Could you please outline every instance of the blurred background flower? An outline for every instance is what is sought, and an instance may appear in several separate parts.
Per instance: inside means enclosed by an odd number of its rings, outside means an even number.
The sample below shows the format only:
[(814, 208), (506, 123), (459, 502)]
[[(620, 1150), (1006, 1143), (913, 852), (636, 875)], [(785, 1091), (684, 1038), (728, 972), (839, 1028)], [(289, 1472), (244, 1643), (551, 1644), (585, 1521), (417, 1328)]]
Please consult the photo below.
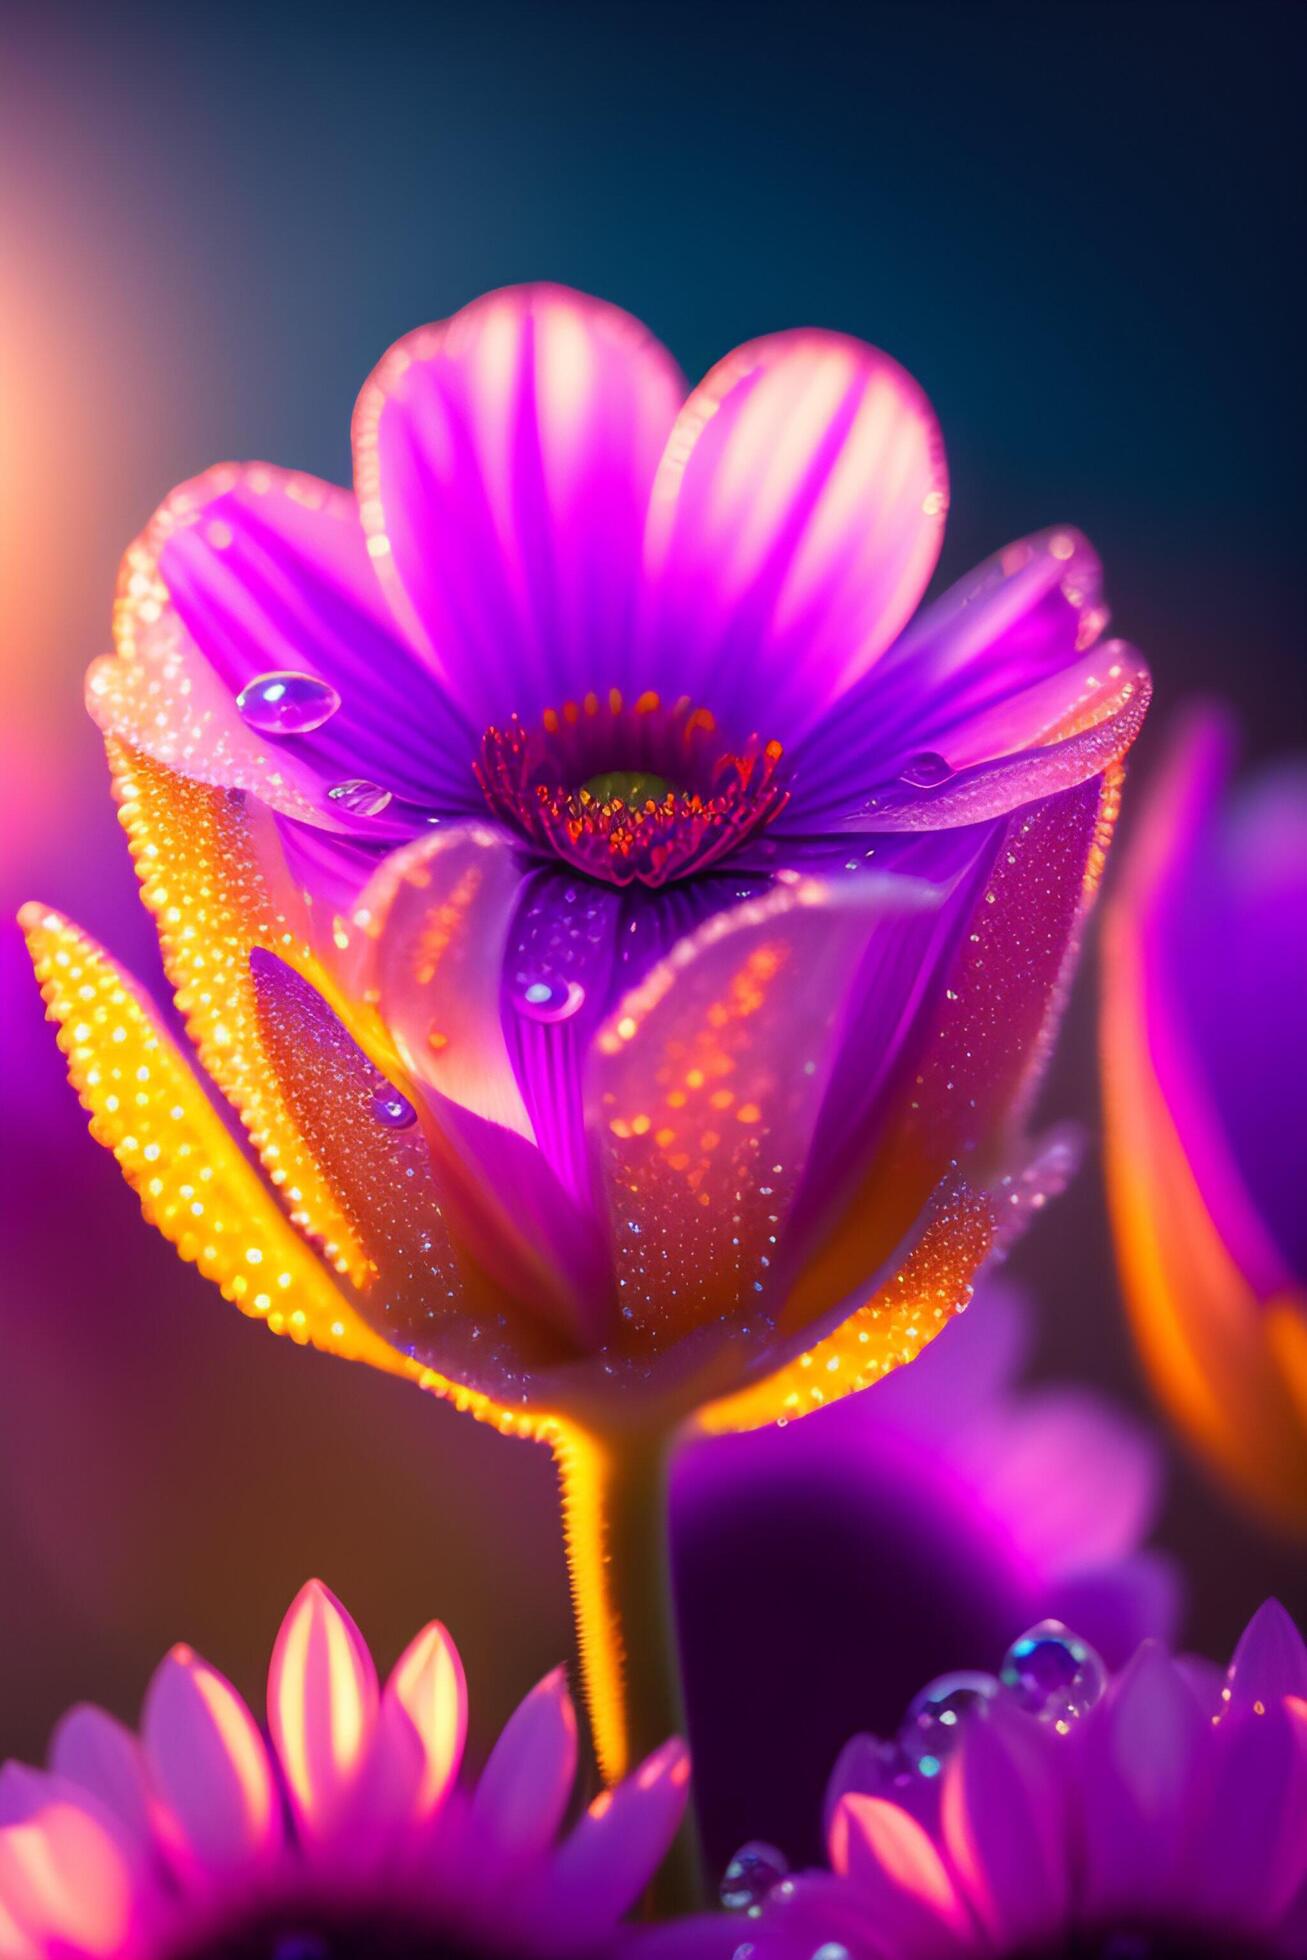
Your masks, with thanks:
[[(646, 320), (692, 373), (753, 332), (805, 315), (874, 341), (912, 366), (949, 431), (953, 505), (938, 587), (1055, 513), (1085, 528), (1110, 567), (1114, 610), (1149, 654), (1164, 698), (1196, 685), (1235, 694), (1253, 758), (1278, 745), (1300, 656), (1295, 329), (1302, 268), (1289, 252), (1301, 143), (1289, 11), (1266, 5), (1131, 8), (939, 5), (751, 9), (750, 24), (675, 0), (635, 20), (596, 5), (270, 12), (261, 18), (128, 5), (107, 11), (21, 3), (7, 12), (0, 139), (5, 271), (0, 540), (6, 697), (3, 803), (5, 915), (33, 891), (52, 896), (162, 993), (153, 937), (107, 796), (100, 739), (80, 707), (86, 661), (103, 648), (119, 553), (166, 488), (225, 455), (272, 455), (336, 482), (349, 476), (342, 404), (393, 336), (501, 283), (544, 274), (609, 296)], [(388, 1662), (439, 1603), (463, 1651), (494, 1653), (470, 1712), (475, 1754), (570, 1640), (551, 1465), (378, 1376), (256, 1338), (140, 1221), (115, 1165), (87, 1139), (13, 929), (4, 934), (6, 1278), (0, 1301), (0, 1570), (4, 1580), (5, 1748), (37, 1756), (60, 1709), (84, 1694), (131, 1713), (144, 1669), (183, 1629), (253, 1697), (283, 1605), (308, 1569), (349, 1597)], [(1031, 1378), (1084, 1381), (1144, 1410), (1127, 1338), (1108, 1297), (1109, 1243), (1092, 1162), (1017, 1255), (1039, 1309)], [(1188, 1570), (1193, 1645), (1227, 1651), (1253, 1598), (1302, 1590), (1301, 1568), (1177, 1460), (1157, 1537)], [(1047, 1107), (1094, 1121), (1093, 1001), (1082, 979), (1048, 1088)], [(1152, 769), (1146, 732), (1131, 777), (1137, 793)]]
[(567, 1828), (578, 1764), (578, 1724), (562, 1666), (545, 1676), (510, 1717), (473, 1788), (461, 1784), (468, 1698), (461, 1659), (443, 1624), (431, 1622), (412, 1638), (382, 1687), (367, 1643), (339, 1600), (314, 1580), (291, 1603), (273, 1647), (267, 1681), (267, 1736), (229, 1680), (187, 1645), (175, 1645), (151, 1675), (138, 1734), (94, 1704), (71, 1708), (56, 1727), (45, 1771), (9, 1761), (0, 1772), (0, 1951), (7, 1960), (293, 1960), (415, 1960), (424, 1953), (576, 1955), (612, 1951), (616, 1925), (642, 1895), (668, 1848), (686, 1803), (690, 1764), (684, 1742), (671, 1737), (629, 1780), (595, 1799)]
[(1168, 1409), (1223, 1476), (1271, 1519), (1307, 1536), (1307, 1155), (1307, 988), (1307, 757), (1288, 760), (1235, 787), (1235, 731), (1219, 713), (1207, 710), (1176, 731), (1139, 827), (1104, 936), (1103, 1037), (1108, 1179), (1122, 1276), (1141, 1354)]
[(708, 1825), (708, 1863), (716, 1870), (749, 1837), (771, 1841), (793, 1862), (817, 1855), (822, 1795), (840, 1749), (854, 1728), (890, 1733), (926, 1674), (939, 1676), (1002, 1650), (1015, 1632), (1050, 1615), (1072, 1624), (1113, 1666), (1123, 1664), (1144, 1636), (1171, 1637), (1178, 1623), (1183, 1582), (1171, 1559), (1144, 1546), (1161, 1508), (1161, 1451), (1141, 1424), (1086, 1388), (1022, 1382), (1037, 1321), (1033, 1303), (1005, 1280), (988, 1279), (968, 1308), (917, 1360), (864, 1395), (785, 1428), (694, 1444), (682, 1454), (673, 1490), (674, 1553), (688, 1704), (696, 1746), (697, 1793)]

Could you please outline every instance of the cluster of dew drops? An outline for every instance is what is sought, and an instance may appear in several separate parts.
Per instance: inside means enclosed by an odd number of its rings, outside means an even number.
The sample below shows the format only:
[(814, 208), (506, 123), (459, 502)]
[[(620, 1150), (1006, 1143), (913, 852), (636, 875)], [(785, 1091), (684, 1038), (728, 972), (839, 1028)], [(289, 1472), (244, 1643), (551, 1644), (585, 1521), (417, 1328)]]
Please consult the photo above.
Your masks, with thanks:
[[(1107, 1669), (1095, 1649), (1057, 1620), (1045, 1619), (1018, 1637), (1008, 1648), (997, 1675), (976, 1671), (957, 1671), (928, 1682), (909, 1705), (896, 1738), (875, 1745), (887, 1788), (908, 1789), (916, 1778), (928, 1782), (939, 1777), (969, 1722), (996, 1700), (1005, 1699), (1065, 1735), (1100, 1699), (1107, 1685)], [(755, 1840), (742, 1845), (726, 1866), (719, 1885), (719, 1902), (727, 1910), (758, 1918), (769, 1900), (782, 1899), (794, 1888), (785, 1854), (772, 1844)], [(847, 1950), (836, 1941), (821, 1947), (811, 1960), (848, 1960)], [(735, 1960), (748, 1960), (747, 1945), (736, 1951)]]

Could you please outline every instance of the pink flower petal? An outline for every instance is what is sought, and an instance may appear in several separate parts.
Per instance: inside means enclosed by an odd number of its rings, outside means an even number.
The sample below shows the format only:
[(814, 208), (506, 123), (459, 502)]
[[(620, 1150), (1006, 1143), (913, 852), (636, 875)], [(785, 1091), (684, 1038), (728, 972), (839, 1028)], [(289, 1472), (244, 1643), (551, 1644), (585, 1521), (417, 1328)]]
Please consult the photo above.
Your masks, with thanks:
[(432, 1622), (414, 1637), (394, 1667), (386, 1687), (385, 1700), (397, 1703), (409, 1718), (421, 1744), (423, 1767), (416, 1803), (422, 1815), (434, 1814), (455, 1782), (462, 1759), (467, 1727), (467, 1693), (464, 1673), (457, 1647), (443, 1624)]
[[(383, 771), (383, 787), (444, 809), (477, 805), (469, 732), (404, 641), (388, 610), (349, 493), (305, 476), (264, 466), (223, 465), (175, 490), (124, 558), (115, 615), (116, 655), (97, 662), (88, 679), (88, 705), (99, 726), (195, 780), (249, 790), (281, 812), (334, 830), (360, 827), (324, 794), (335, 782)], [(235, 700), (248, 681), (281, 670), (307, 674), (335, 686), (342, 706), (318, 728), (290, 739), (256, 730), (242, 718)], [(412, 834), (393, 812), (367, 821), (372, 839)]]
[(473, 1801), (472, 1823), (484, 1836), (494, 1861), (523, 1861), (551, 1845), (571, 1795), (577, 1760), (577, 1721), (563, 1668), (548, 1674), (519, 1705), (503, 1730), (482, 1773)]
[(142, 1847), (150, 1840), (149, 1792), (144, 1755), (136, 1736), (115, 1718), (96, 1706), (83, 1703), (66, 1712), (52, 1736), (49, 1759), (52, 1771), (89, 1791), (113, 1813), (133, 1842)]
[(153, 1782), (180, 1830), (186, 1863), (198, 1872), (209, 1873), (250, 1863), (276, 1846), (281, 1836), (280, 1810), (267, 1751), (250, 1711), (230, 1683), (187, 1646), (176, 1646), (164, 1659), (151, 1680), (143, 1714), (143, 1738)]
[(377, 1715), (378, 1685), (372, 1658), (360, 1632), (343, 1607), (320, 1581), (312, 1580), (301, 1590), (282, 1623), (273, 1651), (268, 1682), (269, 1725), (302, 1834), (309, 1840), (320, 1840), (328, 1833), (358, 1776), (369, 1749)]
[(850, 1794), (838, 1804), (830, 1827), (829, 1846), (832, 1868), (849, 1879), (865, 1897), (868, 1916), (877, 1926), (878, 1934), (892, 1948), (945, 1954), (966, 1946), (974, 1927), (944, 1858), (923, 1826), (897, 1803), (865, 1794)]
[(944, 1841), (962, 1892), (988, 1934), (1000, 1950), (1036, 1947), (1064, 1922), (1069, 1896), (1063, 1770), (1053, 1754), (1061, 1740), (1040, 1729), (1033, 1720), (995, 1706), (983, 1720), (972, 1723), (946, 1768), (941, 1796), (941, 1821)]
[(1275, 1929), (1307, 1879), (1307, 1705), (1292, 1697), (1266, 1706), (1265, 1713), (1223, 1717), (1216, 1738), (1216, 1768), (1211, 1800), (1186, 1869), (1200, 1922), (1247, 1931)]
[(685, 388), (669, 356), (631, 317), (613, 307), (554, 285), (511, 287), (478, 300), (449, 320), (410, 334), (388, 352), (361, 393), (354, 424), (356, 485), (371, 550), (401, 615), (471, 722), (480, 729), (518, 714), (528, 721), (591, 690), (641, 690), (652, 683), (632, 667), (632, 617), (648, 492)]
[(55, 1803), (31, 1821), (0, 1829), (0, 1932), (6, 1919), (43, 1956), (67, 1951), (85, 1960), (116, 1960), (133, 1926), (133, 1891), (130, 1873), (108, 1832), (88, 1814), (71, 1803)]
[(751, 342), (723, 360), (689, 397), (673, 431), (654, 487), (647, 542), (649, 685), (698, 701), (738, 738), (754, 730), (789, 747), (868, 669), (910, 616), (933, 570), (942, 535), (947, 473), (934, 414), (914, 381), (885, 354), (838, 334), (802, 330)]
[(1256, 1610), (1240, 1637), (1227, 1676), (1228, 1692), (1223, 1699), (1227, 1715), (1261, 1711), (1290, 1695), (1307, 1699), (1307, 1647), (1292, 1617), (1277, 1599), (1269, 1598)]
[(1109, 1915), (1116, 1909), (1164, 1913), (1175, 1901), (1190, 1865), (1188, 1837), (1191, 1821), (1200, 1814), (1210, 1724), (1181, 1669), (1158, 1643), (1146, 1642), (1109, 1690), (1106, 1702), (1096, 1710), (1084, 1735), (1084, 1783), (1085, 1896), (1090, 1912)]

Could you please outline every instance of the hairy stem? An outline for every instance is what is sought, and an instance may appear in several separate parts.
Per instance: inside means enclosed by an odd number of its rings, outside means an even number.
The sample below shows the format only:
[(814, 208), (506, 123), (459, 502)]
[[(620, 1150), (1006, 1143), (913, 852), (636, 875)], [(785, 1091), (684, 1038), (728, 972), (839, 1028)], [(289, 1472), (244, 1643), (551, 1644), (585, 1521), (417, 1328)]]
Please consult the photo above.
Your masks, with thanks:
[[(584, 1690), (599, 1767), (607, 1784), (618, 1781), (672, 1735), (686, 1736), (668, 1554), (668, 1470), (673, 1438), (666, 1432), (597, 1436), (568, 1427), (554, 1443), (562, 1494), (567, 1552)], [(659, 1915), (686, 1911), (700, 1903), (694, 1827), (689, 1815), (652, 1889), (652, 1905)]]

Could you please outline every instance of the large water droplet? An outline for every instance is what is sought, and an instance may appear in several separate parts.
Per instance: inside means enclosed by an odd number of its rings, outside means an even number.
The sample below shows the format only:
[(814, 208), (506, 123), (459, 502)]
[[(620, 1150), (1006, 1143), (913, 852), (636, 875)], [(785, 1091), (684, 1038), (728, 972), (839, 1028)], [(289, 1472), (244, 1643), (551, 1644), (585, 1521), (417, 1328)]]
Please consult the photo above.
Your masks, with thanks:
[(921, 1690), (909, 1706), (898, 1737), (898, 1745), (910, 1766), (926, 1777), (937, 1776), (958, 1741), (969, 1716), (999, 1693), (999, 1682), (992, 1674), (970, 1671), (959, 1671), (938, 1677)]
[(577, 982), (536, 980), (519, 984), (513, 989), (512, 999), (517, 1010), (528, 1018), (544, 1023), (554, 1023), (568, 1019), (579, 1010), (585, 999), (585, 989)]
[(392, 793), (373, 782), (362, 779), (350, 779), (332, 786), (327, 793), (329, 800), (343, 808), (351, 814), (368, 817), (380, 814), (392, 802)]
[(377, 1121), (389, 1129), (400, 1130), (410, 1128), (417, 1120), (417, 1113), (411, 1102), (393, 1085), (384, 1080), (377, 1083), (371, 1094), (372, 1112)]
[(726, 1910), (752, 1912), (760, 1910), (768, 1895), (787, 1875), (789, 1867), (784, 1854), (776, 1847), (763, 1841), (751, 1841), (740, 1847), (726, 1866), (719, 1888), (720, 1903)]
[(1100, 1699), (1108, 1680), (1105, 1667), (1097, 1652), (1060, 1622), (1049, 1618), (1030, 1629), (1010, 1645), (999, 1672), (1002, 1683), (1028, 1712), (1055, 1725), (1067, 1724), (1082, 1715)]
[(306, 734), (320, 727), (336, 713), (341, 705), (341, 696), (329, 683), (310, 675), (293, 671), (276, 671), (253, 678), (237, 696), (237, 709), (248, 726), (262, 733), (287, 736)]
[(923, 788), (937, 787), (949, 779), (954, 773), (952, 767), (944, 756), (935, 752), (923, 752), (912, 759), (901, 772), (901, 780), (912, 787)]

